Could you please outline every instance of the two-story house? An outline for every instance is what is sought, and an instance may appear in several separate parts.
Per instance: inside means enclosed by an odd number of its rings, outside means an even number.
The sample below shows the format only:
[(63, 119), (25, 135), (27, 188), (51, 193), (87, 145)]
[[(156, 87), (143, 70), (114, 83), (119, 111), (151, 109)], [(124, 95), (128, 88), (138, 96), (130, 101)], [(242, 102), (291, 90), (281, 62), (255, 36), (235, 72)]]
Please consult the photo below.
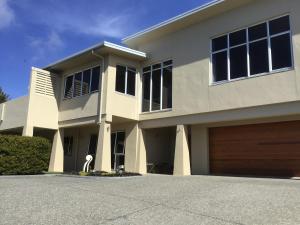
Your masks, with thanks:
[(203, 174), (220, 174), (300, 177), (300, 4), (298, 0), (217, 0), (182, 14), (123, 39), (123, 43), (126, 47), (104, 42), (40, 69), (32, 68), (29, 92), (28, 96), (13, 100), (0, 105), (0, 132), (5, 133), (13, 133), (28, 136), (38, 135), (53, 138), (53, 143), (49, 171), (81, 171), (87, 154), (94, 156), (92, 167), (97, 171), (111, 171), (124, 164), (126, 171), (144, 174), (148, 172), (167, 173), (178, 175)]

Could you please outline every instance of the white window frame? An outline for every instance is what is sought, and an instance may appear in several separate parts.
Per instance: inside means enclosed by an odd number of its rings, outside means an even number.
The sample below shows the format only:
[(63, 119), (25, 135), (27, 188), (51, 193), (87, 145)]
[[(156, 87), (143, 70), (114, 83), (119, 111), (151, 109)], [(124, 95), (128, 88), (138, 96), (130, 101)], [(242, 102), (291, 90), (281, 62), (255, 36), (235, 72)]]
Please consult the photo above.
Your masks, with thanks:
[[(167, 108), (163, 109), (162, 100), (163, 96), (163, 69), (167, 68), (171, 66), (173, 70), (173, 61), (172, 59), (169, 59), (165, 60), (163, 62), (155, 63), (151, 65), (143, 67), (143, 69), (147, 67), (150, 67), (150, 70), (142, 71), (142, 83), (143, 81), (143, 77), (145, 73), (149, 73), (150, 71), (150, 96), (149, 111), (144, 111), (143, 113), (143, 92), (144, 88), (142, 84), (142, 100), (141, 113), (143, 114), (148, 113), (159, 112), (168, 111), (172, 110), (173, 105), (173, 103), (171, 108)], [(153, 89), (152, 78), (153, 71), (158, 71), (156, 70), (161, 70), (160, 79), (160, 109), (156, 110), (152, 110), (152, 94)], [(158, 69), (153, 69), (153, 66), (157, 65), (160, 64), (160, 68)], [(165, 62), (169, 62), (167, 61), (172, 61), (172, 63), (165, 66), (164, 65)], [(173, 71), (172, 72), (172, 80), (173, 78)], [(173, 87), (173, 84), (172, 85)]]
[[(294, 69), (294, 63), (293, 44), (292, 35), (293, 37), (292, 30), (291, 17), (288, 13), (280, 16), (272, 18), (271, 19), (254, 24), (241, 29), (235, 30), (231, 32), (224, 34), (211, 38), (210, 45), (210, 85), (216, 85), (245, 79), (254, 78), (260, 76), (289, 71)], [(291, 63), (292, 63), (291, 67), (287, 67), (279, 69), (273, 70), (272, 59), (271, 39), (275, 37), (281, 36), (289, 33), (290, 38), (291, 56)], [(249, 47), (251, 43), (254, 43), (263, 40), (267, 40), (268, 44), (268, 54), (269, 72), (262, 73), (250, 75), (250, 60)], [(237, 47), (244, 46), (245, 44), (247, 47), (247, 76), (231, 79), (230, 74), (231, 76), (230, 69), (230, 50)], [(214, 81), (213, 64), (213, 55), (222, 52), (224, 52), (227, 51), (227, 80), (219, 81)], [(273, 35), (270, 35), (269, 23), (274, 20), (281, 18), (286, 16), (290, 16), (289, 17), (290, 30)], [(267, 23), (267, 36), (253, 41), (249, 41), (249, 28), (263, 23)], [(241, 45), (230, 46), (230, 40), (229, 35), (236, 32), (240, 31), (242, 30), (246, 30), (246, 43), (240, 44)], [(227, 36), (227, 48), (221, 49), (222, 50), (213, 51), (213, 47), (212, 43), (214, 39), (224, 36)]]
[[(96, 65), (94, 66), (88, 67), (72, 73), (73, 74), (69, 74), (65, 76), (64, 77), (64, 83), (63, 96), (63, 100), (66, 100), (78, 98), (87, 95), (92, 94), (98, 92), (99, 92), (100, 88), (100, 85), (98, 89), (99, 90), (91, 91), (92, 81), (92, 70), (97, 67), (99, 67), (100, 68), (99, 73), (99, 82), (100, 84), (100, 79), (102, 79), (101, 75), (101, 71), (102, 69), (100, 65)], [(89, 88), (89, 92), (85, 94), (82, 94), (83, 82), (83, 72), (87, 70), (90, 70), (90, 79)], [(75, 97), (74, 94), (75, 82), (74, 84), (75, 78), (75, 74), (78, 74), (76, 73), (81, 73), (81, 86), (80, 95)], [(73, 77), (72, 82), (72, 97), (65, 97), (66, 86), (67, 78), (72, 76)]]
[[(117, 66), (124, 67), (125, 69), (125, 91), (124, 93), (116, 90), (116, 82), (115, 85), (115, 92), (120, 93), (118, 94), (123, 94), (128, 95), (134, 97), (136, 96), (137, 82), (137, 69), (133, 66), (126, 66), (121, 64), (117, 64), (116, 67), (116, 74), (117, 72)], [(133, 95), (128, 93), (128, 89), (127, 85), (128, 79), (128, 71), (134, 72), (135, 74), (135, 94)], [(136, 70), (131, 70), (134, 68)]]

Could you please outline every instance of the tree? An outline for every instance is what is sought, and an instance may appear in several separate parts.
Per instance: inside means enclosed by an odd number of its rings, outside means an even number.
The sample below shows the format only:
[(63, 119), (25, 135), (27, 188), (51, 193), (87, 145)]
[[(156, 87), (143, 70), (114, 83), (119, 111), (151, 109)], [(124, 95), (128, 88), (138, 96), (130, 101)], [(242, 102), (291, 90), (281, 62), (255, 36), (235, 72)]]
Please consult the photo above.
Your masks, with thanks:
[(0, 104), (5, 102), (8, 101), (9, 97), (9, 95), (4, 92), (0, 86)]

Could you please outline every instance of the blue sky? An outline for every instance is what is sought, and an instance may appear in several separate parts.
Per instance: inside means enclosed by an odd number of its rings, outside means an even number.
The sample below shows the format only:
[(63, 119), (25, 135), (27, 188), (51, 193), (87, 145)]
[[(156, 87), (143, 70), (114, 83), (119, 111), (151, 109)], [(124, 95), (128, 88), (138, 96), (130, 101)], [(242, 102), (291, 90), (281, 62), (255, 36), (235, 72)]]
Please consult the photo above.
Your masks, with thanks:
[(179, 14), (208, 2), (210, 0), (0, 0), (0, 86), (13, 98), (19, 97), (27, 94), (29, 79), (30, 68), (33, 66), (38, 67), (42, 67), (78, 51), (105, 40), (119, 44), (122, 38), (163, 21)]

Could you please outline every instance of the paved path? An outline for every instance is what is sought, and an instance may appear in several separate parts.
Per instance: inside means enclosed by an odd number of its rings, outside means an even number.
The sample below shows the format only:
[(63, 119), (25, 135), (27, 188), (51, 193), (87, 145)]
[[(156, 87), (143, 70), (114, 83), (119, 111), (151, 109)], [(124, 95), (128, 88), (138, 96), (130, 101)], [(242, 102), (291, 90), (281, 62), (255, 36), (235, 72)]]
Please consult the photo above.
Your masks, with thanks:
[(0, 177), (0, 224), (22, 225), (45, 225), (56, 224), (67, 225), (86, 224), (90, 225), (99, 224), (134, 224), (138, 225), (159, 224), (207, 224), (211, 225), (226, 224), (252, 224), (275, 225), (300, 224), (300, 181), (292, 180), (284, 180), (199, 176), (181, 177), (151, 175), (153, 176), (122, 178), (87, 178), (56, 176), (38, 176)]

